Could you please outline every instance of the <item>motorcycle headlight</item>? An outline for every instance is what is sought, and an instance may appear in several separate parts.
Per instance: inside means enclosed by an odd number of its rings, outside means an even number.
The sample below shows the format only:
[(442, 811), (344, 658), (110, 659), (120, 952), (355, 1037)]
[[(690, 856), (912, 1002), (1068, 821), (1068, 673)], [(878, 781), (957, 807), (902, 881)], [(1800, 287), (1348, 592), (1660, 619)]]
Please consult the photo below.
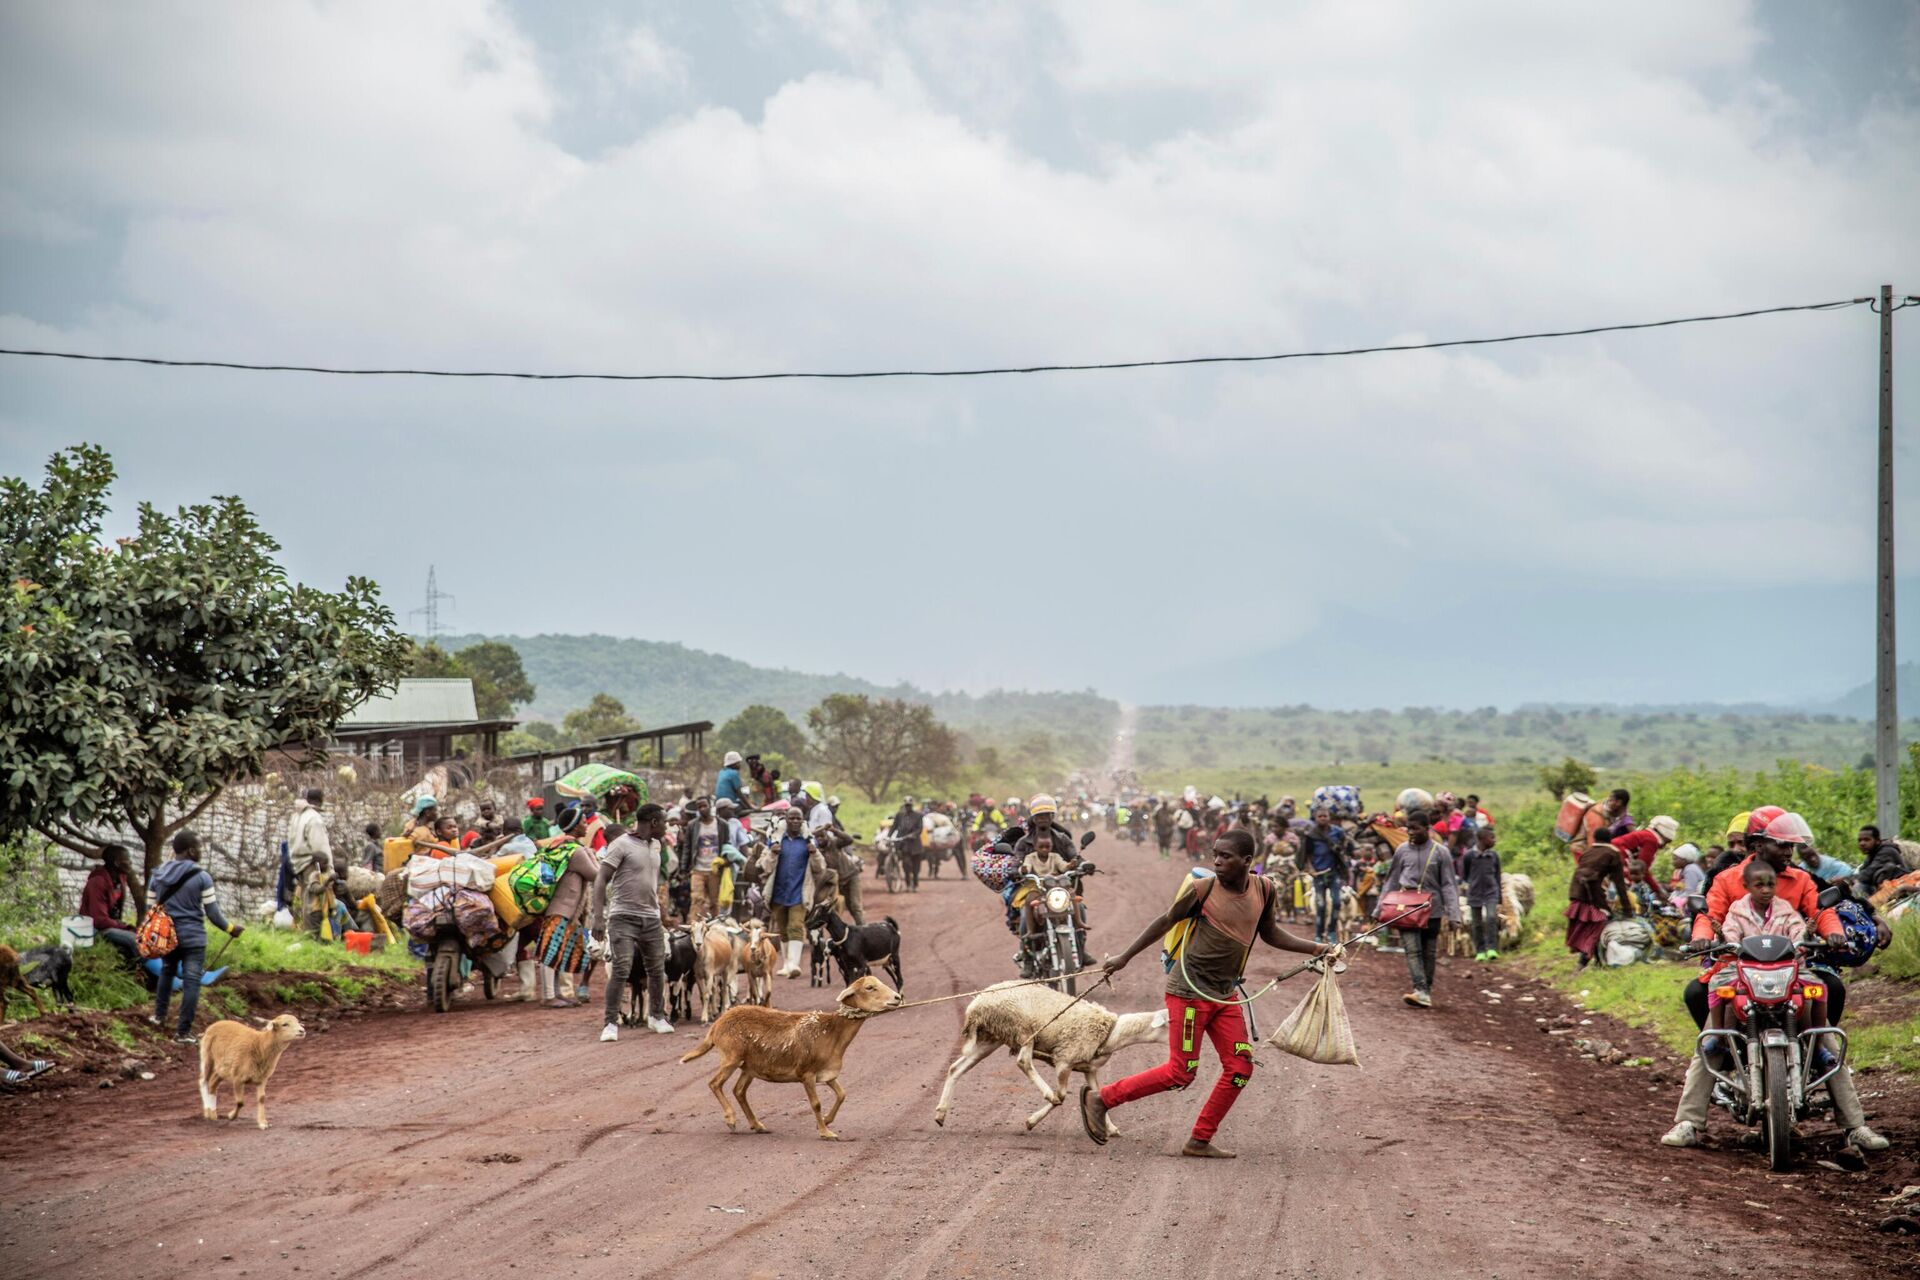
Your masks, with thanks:
[(1786, 998), (1795, 976), (1795, 970), (1791, 968), (1758, 969), (1741, 966), (1741, 975), (1755, 999), (1766, 1001), (1774, 1001)]
[(1046, 905), (1049, 911), (1056, 914), (1064, 913), (1070, 908), (1072, 899), (1069, 891), (1065, 888), (1055, 887), (1047, 891), (1046, 898)]

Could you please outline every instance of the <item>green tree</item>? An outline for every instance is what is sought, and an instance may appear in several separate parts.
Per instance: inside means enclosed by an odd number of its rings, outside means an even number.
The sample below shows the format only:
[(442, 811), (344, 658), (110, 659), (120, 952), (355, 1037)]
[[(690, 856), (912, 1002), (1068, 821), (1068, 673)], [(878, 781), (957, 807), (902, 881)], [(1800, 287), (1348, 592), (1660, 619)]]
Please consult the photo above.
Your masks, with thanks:
[(483, 641), (458, 650), (455, 659), (473, 679), (479, 716), (486, 719), (503, 719), (511, 716), (517, 707), (532, 702), (536, 694), (536, 688), (527, 676), (519, 653), (512, 645), (497, 641)]
[(1539, 772), (1541, 785), (1558, 800), (1573, 792), (1591, 793), (1597, 782), (1597, 775), (1592, 767), (1568, 755), (1558, 766), (1542, 767)]
[(936, 719), (930, 707), (897, 699), (878, 699), (844, 693), (830, 695), (807, 713), (808, 725), (815, 739), (811, 755), (824, 771), (847, 780), (876, 804), (896, 781), (913, 781), (939, 787), (953, 775), (958, 756), (956, 735)]
[(755, 704), (745, 708), (720, 728), (716, 739), (722, 750), (737, 750), (744, 754), (777, 755), (784, 761), (798, 760), (805, 754), (808, 744), (804, 733), (785, 713), (776, 708), (762, 704)]
[(410, 641), (405, 674), (412, 678), (471, 678), (471, 673), (459, 660), (432, 641), (422, 644), (416, 644)]
[(623, 703), (607, 693), (595, 693), (586, 707), (566, 713), (562, 723), (562, 734), (570, 743), (581, 743), (635, 731), (641, 727), (637, 721), (627, 715)]
[(33, 829), (71, 849), (92, 853), (100, 826), (124, 822), (139, 836), (151, 874), (169, 837), (195, 818), (229, 782), (259, 774), (269, 751), (289, 752), (304, 764), (318, 763), (338, 719), (365, 698), (389, 690), (406, 669), (408, 646), (370, 580), (351, 577), (339, 594), (291, 583), (274, 557), (280, 549), (237, 498), (221, 497), (168, 514), (142, 503), (136, 536), (101, 545), (114, 466), (104, 450), (85, 445), (53, 455), (39, 490), (17, 477), (0, 478), (0, 555), (10, 579), (0, 590), (0, 840)]

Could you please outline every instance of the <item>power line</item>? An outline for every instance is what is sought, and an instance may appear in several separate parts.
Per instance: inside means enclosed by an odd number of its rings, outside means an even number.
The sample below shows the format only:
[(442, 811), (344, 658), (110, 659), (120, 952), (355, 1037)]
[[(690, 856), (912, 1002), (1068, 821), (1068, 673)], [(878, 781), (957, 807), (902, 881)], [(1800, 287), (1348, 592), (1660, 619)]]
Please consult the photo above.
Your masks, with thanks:
[(31, 349), (0, 348), (0, 355), (93, 362), (257, 372), (300, 373), (361, 377), (414, 377), (548, 381), (664, 381), (735, 382), (785, 380), (847, 380), (919, 377), (944, 378), (1122, 370), (1203, 365), (1267, 363), (1502, 344), (1717, 322), (1794, 312), (1827, 311), (1872, 303), (1872, 298), (1863, 297), (1816, 304), (1784, 305), (1743, 311), (1489, 337), (1250, 355), (1224, 355), (1086, 363), (1070, 363), (950, 369), (903, 369), (856, 371), (790, 371), (745, 373), (583, 373), (397, 368), (356, 368), (298, 364), (272, 364), (217, 360), (186, 360)]

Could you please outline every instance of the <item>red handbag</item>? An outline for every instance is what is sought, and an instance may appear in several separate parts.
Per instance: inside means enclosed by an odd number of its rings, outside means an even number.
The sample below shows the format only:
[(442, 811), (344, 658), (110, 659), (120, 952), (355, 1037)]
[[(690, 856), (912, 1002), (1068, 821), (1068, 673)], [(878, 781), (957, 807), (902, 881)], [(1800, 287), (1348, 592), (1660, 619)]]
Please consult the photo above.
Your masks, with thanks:
[[(1409, 930), (1423, 930), (1430, 921), (1436, 895), (1430, 891), (1401, 889), (1383, 893), (1376, 909), (1376, 917), (1398, 929)], [(1427, 873), (1438, 850), (1437, 844), (1423, 866), (1419, 883), (1424, 883)]]

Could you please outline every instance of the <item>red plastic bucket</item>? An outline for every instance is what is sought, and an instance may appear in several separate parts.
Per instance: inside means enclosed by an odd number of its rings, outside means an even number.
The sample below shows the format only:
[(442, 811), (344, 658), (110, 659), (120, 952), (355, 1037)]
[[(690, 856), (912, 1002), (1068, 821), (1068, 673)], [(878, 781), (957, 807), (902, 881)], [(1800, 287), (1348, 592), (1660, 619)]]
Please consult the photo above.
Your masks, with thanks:
[(349, 953), (365, 955), (370, 955), (373, 936), (372, 932), (346, 931), (343, 936), (345, 950)]

